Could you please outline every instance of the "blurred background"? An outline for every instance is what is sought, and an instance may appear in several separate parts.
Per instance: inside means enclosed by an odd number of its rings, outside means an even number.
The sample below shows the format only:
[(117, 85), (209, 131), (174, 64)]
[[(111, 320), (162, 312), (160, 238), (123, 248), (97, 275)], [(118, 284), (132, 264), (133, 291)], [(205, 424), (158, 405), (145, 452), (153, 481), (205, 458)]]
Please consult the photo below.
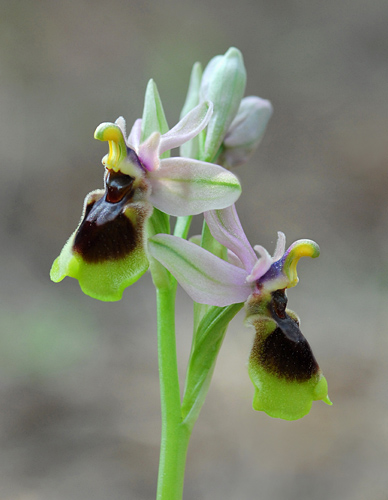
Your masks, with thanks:
[[(243, 326), (242, 312), (232, 323), (222, 349), (208, 398), (194, 431), (188, 457), (184, 500), (258, 499), (263, 500), (388, 499), (388, 362), (388, 339), (386, 309), (388, 294), (388, 94), (388, 3), (383, 0), (239, 0), (90, 1), (2, 0), (0, 23), (0, 141), (2, 168), (0, 187), (1, 273), (0, 306), (0, 500), (147, 500), (155, 497), (159, 449), (160, 420), (154, 292), (149, 274), (127, 290), (120, 303), (100, 303), (82, 294), (76, 281), (69, 278), (56, 285), (49, 281), (50, 265), (79, 221), (85, 194), (103, 185), (101, 159), (107, 147), (92, 138), (97, 124), (124, 116), (129, 125), (141, 115), (145, 88), (149, 77), (156, 80), (170, 126), (176, 124), (184, 100), (192, 64), (198, 60), (205, 66), (210, 58), (236, 45), (243, 53), (248, 75), (246, 94), (270, 99), (275, 110), (261, 146), (249, 163), (237, 171), (244, 190), (237, 208), (250, 241), (273, 250), (278, 229), (285, 232), (289, 243), (306, 236), (319, 242), (322, 256), (314, 262), (306, 259), (299, 264), (300, 285), (289, 292), (289, 306), (302, 317), (302, 327), (327, 378), (333, 407), (316, 402), (308, 416), (297, 422), (280, 421), (251, 410), (253, 390), (245, 367), (254, 333)], [(187, 327), (191, 304), (184, 293), (179, 293), (177, 318), (180, 367), (183, 377), (190, 346), (191, 331)]]

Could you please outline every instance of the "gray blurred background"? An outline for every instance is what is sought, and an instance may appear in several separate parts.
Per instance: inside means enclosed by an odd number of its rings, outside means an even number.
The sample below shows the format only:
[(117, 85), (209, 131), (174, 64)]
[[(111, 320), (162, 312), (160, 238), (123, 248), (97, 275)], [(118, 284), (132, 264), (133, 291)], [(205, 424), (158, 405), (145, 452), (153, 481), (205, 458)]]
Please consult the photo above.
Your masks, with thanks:
[[(69, 278), (57, 285), (49, 282), (50, 265), (79, 221), (84, 195), (103, 185), (101, 159), (107, 148), (92, 138), (97, 124), (124, 115), (129, 125), (141, 115), (145, 88), (149, 77), (157, 82), (170, 126), (176, 123), (184, 100), (191, 67), (196, 60), (203, 62), (235, 45), (243, 52), (248, 75), (246, 95), (258, 95), (272, 101), (275, 110), (263, 142), (249, 164), (237, 170), (244, 190), (237, 207), (250, 241), (273, 250), (278, 229), (285, 232), (289, 243), (304, 236), (319, 242), (322, 256), (314, 261), (304, 259), (299, 265), (300, 285), (289, 292), (289, 306), (302, 317), (302, 327), (327, 378), (333, 407), (316, 402), (310, 414), (295, 423), (276, 420), (251, 410), (253, 389), (245, 369), (253, 334), (242, 325), (243, 313), (232, 322), (219, 358), (209, 396), (193, 434), (188, 456), (185, 500), (257, 499), (264, 500), (388, 500), (388, 417), (388, 339), (386, 309), (388, 294), (388, 94), (388, 3), (383, 0), (243, 0), (97, 1), (2, 0), (0, 6), (0, 146), (2, 167), (0, 189), (1, 270), (0, 319), (0, 500), (147, 500), (155, 497), (159, 447), (160, 418), (153, 288), (148, 274), (126, 291), (120, 303), (100, 303), (82, 294), (76, 281)], [(189, 352), (191, 331), (187, 327), (192, 305), (183, 292), (178, 295), (178, 346), (182, 376)]]

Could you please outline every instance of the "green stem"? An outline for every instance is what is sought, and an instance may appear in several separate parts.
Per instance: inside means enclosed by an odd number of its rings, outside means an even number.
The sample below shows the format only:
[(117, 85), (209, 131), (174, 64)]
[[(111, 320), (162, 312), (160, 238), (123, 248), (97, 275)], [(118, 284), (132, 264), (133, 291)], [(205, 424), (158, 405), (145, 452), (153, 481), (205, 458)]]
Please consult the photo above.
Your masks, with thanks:
[(157, 500), (181, 500), (183, 491), (184, 475), (187, 450), (190, 437), (190, 430), (188, 426), (182, 423), (180, 392), (177, 364), (175, 329), (175, 307), (176, 281), (169, 286), (157, 289), (158, 350), (162, 422), (162, 429), (159, 470), (157, 496)]
[(186, 239), (187, 239), (188, 234), (190, 227), (192, 219), (192, 216), (182, 216), (177, 218), (176, 224), (174, 230), (174, 235), (181, 238)]

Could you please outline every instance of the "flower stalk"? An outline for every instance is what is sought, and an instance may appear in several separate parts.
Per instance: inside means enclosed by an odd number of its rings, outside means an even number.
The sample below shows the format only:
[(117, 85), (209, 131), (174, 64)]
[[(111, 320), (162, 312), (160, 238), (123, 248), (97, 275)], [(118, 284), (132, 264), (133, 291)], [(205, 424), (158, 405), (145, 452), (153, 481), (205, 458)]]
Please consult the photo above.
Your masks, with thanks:
[(177, 365), (175, 329), (175, 305), (176, 283), (174, 279), (169, 286), (156, 289), (157, 307), (158, 337), (158, 352), (162, 427), (157, 495), (157, 500), (178, 500), (182, 498), (186, 457), (190, 434), (189, 428), (183, 424), (181, 408), (179, 379)]

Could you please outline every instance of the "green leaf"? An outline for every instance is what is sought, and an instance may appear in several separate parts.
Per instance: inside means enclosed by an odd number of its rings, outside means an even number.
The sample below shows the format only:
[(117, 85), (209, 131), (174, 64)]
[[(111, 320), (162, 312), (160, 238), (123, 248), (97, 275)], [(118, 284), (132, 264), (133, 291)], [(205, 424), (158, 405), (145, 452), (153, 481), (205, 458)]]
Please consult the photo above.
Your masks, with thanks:
[(202, 319), (193, 337), (193, 343), (187, 371), (185, 388), (182, 406), (182, 415), (185, 421), (189, 425), (193, 425), (197, 418), (206, 396), (214, 369), (216, 361), (228, 324), (244, 305), (243, 303), (222, 307), (211, 306)]

